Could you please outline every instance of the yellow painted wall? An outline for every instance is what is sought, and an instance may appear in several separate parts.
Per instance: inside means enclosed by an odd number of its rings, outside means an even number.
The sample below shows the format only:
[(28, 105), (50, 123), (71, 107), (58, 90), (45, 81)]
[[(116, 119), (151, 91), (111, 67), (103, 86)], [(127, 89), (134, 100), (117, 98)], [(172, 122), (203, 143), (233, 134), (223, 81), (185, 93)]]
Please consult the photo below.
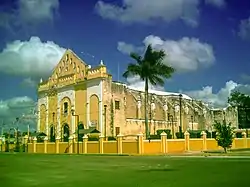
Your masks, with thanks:
[(28, 151), (29, 153), (33, 153), (33, 144), (32, 143), (28, 143)]
[(94, 142), (89, 142), (87, 143), (87, 147), (88, 153), (99, 153), (99, 142), (95, 142), (93, 141)]
[(87, 104), (86, 106), (87, 101), (87, 97), (86, 84), (82, 84), (75, 87), (75, 106), (76, 114), (79, 115), (79, 120), (81, 123), (82, 121), (85, 126), (85, 128), (87, 128), (86, 123), (87, 125), (86, 113), (87, 115)]
[[(79, 149), (79, 153), (82, 154), (83, 152), (83, 146), (82, 142), (79, 142), (79, 144), (76, 142), (72, 144), (73, 148), (73, 153), (77, 153), (78, 152), (78, 148)], [(78, 147), (79, 145), (79, 148)]]
[(217, 144), (216, 140), (212, 139), (207, 139), (207, 150), (216, 150), (220, 149), (218, 145)]
[(237, 139), (239, 138), (235, 139), (235, 147), (238, 148), (244, 148), (244, 139)]
[(47, 146), (47, 152), (50, 153), (55, 153), (56, 151), (55, 147), (55, 143), (49, 143), (47, 144), (48, 148)]
[(36, 146), (36, 152), (39, 153), (44, 153), (44, 144), (42, 143), (37, 143)]
[(117, 142), (115, 141), (104, 141), (103, 147), (104, 151), (104, 153), (117, 153)]
[[(63, 133), (63, 126), (67, 124), (69, 127), (70, 131), (72, 130), (71, 127), (71, 121), (72, 117), (71, 110), (72, 104), (69, 98), (67, 97), (65, 97), (61, 100), (60, 105), (60, 121), (61, 127), (60, 132)], [(64, 103), (67, 102), (68, 104), (68, 111), (66, 115), (64, 112)]]
[(203, 140), (201, 139), (190, 139), (189, 143), (190, 149), (190, 151), (198, 151), (203, 150)]
[(39, 115), (40, 123), (40, 130), (41, 132), (45, 132), (46, 128), (46, 107), (43, 103), (41, 106), (40, 104), (40, 117)]
[(125, 154), (134, 154), (138, 153), (138, 142), (136, 141), (123, 141), (122, 146), (122, 152)]
[(64, 142), (60, 142), (59, 145), (60, 143), (59, 148), (59, 153), (68, 153), (68, 149), (70, 145), (68, 144), (70, 143)]
[(99, 129), (99, 100), (97, 95), (94, 95), (90, 96), (90, 120), (91, 122), (95, 122), (97, 126), (97, 129)]
[[(48, 101), (49, 101), (48, 104), (48, 116), (49, 126), (53, 124), (54, 126), (57, 122), (57, 95), (50, 95)], [(54, 113), (54, 118), (53, 115), (53, 111)]]
[(173, 153), (180, 153), (185, 151), (185, 140), (168, 140), (167, 143), (168, 152)]
[(247, 141), (247, 145), (250, 149), (250, 138), (248, 138)]
[[(151, 142), (144, 140), (142, 147), (142, 154), (163, 154), (162, 149), (161, 140), (151, 140)], [(173, 139), (167, 140), (166, 149), (166, 153), (185, 153), (185, 139)], [(139, 154), (139, 149), (138, 145), (140, 143), (136, 140), (122, 140), (122, 154)], [(118, 146), (117, 141), (103, 141), (103, 153), (114, 153), (114, 154), (118, 153)], [(59, 142), (59, 153), (70, 153), (68, 148), (72, 147), (72, 153), (77, 153), (77, 148), (78, 144), (75, 142), (71, 144), (64, 142)], [(203, 145), (202, 139), (190, 139), (189, 144), (189, 151), (203, 151)], [(94, 154), (100, 153), (100, 143), (97, 141), (88, 141), (87, 144), (87, 153), (96, 153)], [(212, 139), (207, 139), (207, 150), (224, 150), (218, 146), (216, 140)], [(47, 153), (56, 153), (56, 143), (47, 143)], [(235, 145), (234, 149), (244, 148), (244, 139), (235, 139)], [(36, 146), (37, 153), (44, 153), (44, 143), (37, 143)], [(83, 154), (85, 149), (83, 143), (79, 141), (79, 154)], [(28, 152), (33, 154), (33, 144), (29, 142), (28, 147)], [(248, 139), (248, 148), (250, 148), (250, 139)], [(12, 146), (15, 147), (14, 143)]]
[(145, 142), (144, 140), (144, 153), (147, 154), (160, 154), (161, 152), (161, 140), (156, 140), (150, 141), (150, 142), (146, 140)]

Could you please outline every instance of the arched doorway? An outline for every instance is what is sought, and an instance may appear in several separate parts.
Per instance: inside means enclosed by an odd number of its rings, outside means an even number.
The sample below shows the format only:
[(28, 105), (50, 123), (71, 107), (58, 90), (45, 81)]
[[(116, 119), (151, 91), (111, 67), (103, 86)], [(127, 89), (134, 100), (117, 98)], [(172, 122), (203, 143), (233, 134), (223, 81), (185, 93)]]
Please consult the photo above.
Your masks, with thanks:
[[(78, 141), (81, 141), (82, 143), (83, 139), (84, 134), (83, 133), (79, 133)], [(78, 126), (78, 130), (84, 129), (84, 127), (83, 123), (80, 122)]]
[(98, 96), (94, 94), (95, 95), (91, 95), (90, 100), (90, 120), (92, 127), (100, 128), (99, 127), (99, 100)]
[(68, 124), (64, 124), (63, 129), (63, 135), (62, 133), (63, 139), (62, 137), (63, 142), (68, 142), (69, 138), (69, 125)]
[(50, 128), (50, 141), (53, 142), (55, 141), (55, 134), (54, 129), (54, 125), (51, 125)]

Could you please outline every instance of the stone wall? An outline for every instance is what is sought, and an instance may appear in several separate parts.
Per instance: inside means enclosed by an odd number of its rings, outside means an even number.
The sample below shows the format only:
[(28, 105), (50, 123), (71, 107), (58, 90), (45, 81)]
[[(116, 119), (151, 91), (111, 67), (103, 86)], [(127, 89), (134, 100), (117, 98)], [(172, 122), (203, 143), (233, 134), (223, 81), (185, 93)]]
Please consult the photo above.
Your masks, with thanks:
[[(237, 110), (231, 108), (216, 110), (212, 110), (205, 104), (200, 101), (189, 99), (186, 97), (181, 97), (181, 110), (180, 107), (180, 99), (178, 95), (173, 95), (169, 93), (165, 92), (165, 96), (162, 91), (161, 95), (152, 93), (149, 94), (148, 112), (149, 124), (151, 134), (155, 134), (158, 129), (169, 129), (175, 132), (179, 131), (179, 126), (181, 125), (183, 131), (190, 130), (205, 130), (203, 129), (211, 130), (214, 120), (221, 121), (225, 118), (227, 122), (230, 122), (237, 127)], [(134, 135), (144, 131), (145, 125), (144, 121), (145, 117), (144, 104), (144, 93), (134, 89), (129, 88), (127, 85), (106, 79), (104, 86), (105, 96), (107, 108), (107, 122), (106, 120), (107, 135), (115, 135), (118, 131), (125, 135)], [(180, 117), (181, 119), (181, 124), (180, 123)]]

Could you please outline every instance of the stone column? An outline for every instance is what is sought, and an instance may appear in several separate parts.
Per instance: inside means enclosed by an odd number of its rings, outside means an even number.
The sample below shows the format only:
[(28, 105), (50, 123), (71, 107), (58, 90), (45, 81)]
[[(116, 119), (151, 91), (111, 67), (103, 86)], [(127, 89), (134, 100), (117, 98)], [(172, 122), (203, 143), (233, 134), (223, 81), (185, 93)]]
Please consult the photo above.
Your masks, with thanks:
[(61, 138), (61, 120), (60, 122), (61, 110), (60, 112), (61, 108), (59, 107), (57, 108), (56, 119), (56, 125), (55, 123), (56, 127), (56, 132), (57, 130), (56, 135)]
[(46, 132), (45, 132), (47, 136), (49, 133), (49, 118), (48, 120), (49, 116), (48, 110), (46, 105), (46, 117), (45, 126)]
[(90, 122), (90, 110), (89, 101), (87, 101), (86, 106), (86, 121), (87, 125), (86, 123), (87, 127), (88, 128), (89, 128)]
[(244, 143), (244, 148), (248, 148), (247, 135), (245, 131), (243, 131), (242, 134), (243, 138), (242, 136)]
[(190, 135), (188, 131), (187, 130), (184, 134), (185, 142), (185, 151), (189, 151), (190, 149), (189, 145)]
[(138, 152), (139, 154), (143, 154), (144, 152), (144, 144), (143, 137), (143, 133), (139, 133), (137, 136), (138, 144)]
[(44, 139), (44, 153), (47, 153), (48, 143), (48, 139), (47, 135)]
[[(40, 132), (40, 105), (38, 102), (38, 113), (37, 126), (37, 132)], [(45, 124), (46, 126), (46, 123)], [(45, 128), (46, 130), (46, 127)]]
[(137, 103), (137, 118), (140, 119), (141, 119), (141, 109), (142, 103), (141, 105), (141, 100), (138, 100)]
[(102, 101), (99, 101), (99, 122), (98, 126), (99, 124), (99, 129), (101, 133), (104, 133), (103, 124), (103, 108)]
[(104, 141), (105, 136), (104, 135), (100, 135), (99, 138), (99, 153), (102, 154), (104, 153), (104, 147), (103, 149)]
[(87, 150), (88, 152), (87, 148), (88, 136), (85, 134), (83, 138), (83, 153), (86, 154), (87, 154)]
[(168, 105), (166, 104), (165, 103), (163, 107), (164, 113), (165, 121), (168, 121)]
[(57, 155), (60, 151), (60, 137), (56, 137), (55, 143), (56, 149), (56, 153)]
[[(70, 135), (73, 136), (73, 133), (77, 132), (76, 131), (76, 121), (75, 123), (76, 119), (76, 116), (74, 116), (71, 114), (70, 113), (71, 117), (71, 129), (70, 127), (71, 131)], [(77, 123), (77, 125), (78, 125), (78, 124)]]
[(73, 152), (73, 137), (71, 135), (69, 138), (69, 154), (72, 154)]
[(203, 151), (206, 151), (207, 149), (207, 135), (205, 131), (203, 131), (201, 132), (203, 143)]
[(37, 151), (36, 149), (37, 145), (36, 147), (37, 142), (37, 138), (35, 136), (33, 139), (33, 153), (36, 153)]
[(122, 139), (123, 135), (122, 134), (118, 134), (117, 137), (117, 150), (118, 152), (116, 153), (121, 154), (123, 153), (122, 148)]
[(167, 147), (168, 149), (167, 144), (167, 134), (164, 132), (162, 132), (161, 135), (161, 152), (164, 153), (164, 154), (168, 152), (168, 150)]

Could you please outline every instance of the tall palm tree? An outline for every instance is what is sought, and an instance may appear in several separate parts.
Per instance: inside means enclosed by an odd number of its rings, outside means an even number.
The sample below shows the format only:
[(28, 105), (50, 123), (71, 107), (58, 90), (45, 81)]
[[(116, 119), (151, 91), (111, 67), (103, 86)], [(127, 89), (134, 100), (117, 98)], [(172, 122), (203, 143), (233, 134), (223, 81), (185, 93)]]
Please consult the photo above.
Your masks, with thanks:
[(164, 58), (166, 55), (164, 51), (162, 50), (159, 51), (153, 50), (151, 45), (148, 45), (145, 53), (143, 57), (141, 56), (136, 53), (132, 53), (131, 52), (130, 57), (135, 60), (135, 63), (129, 63), (126, 71), (124, 72), (123, 77), (127, 78), (131, 76), (139, 76), (141, 80), (145, 81), (145, 97), (144, 101), (145, 113), (145, 125), (146, 137), (149, 138), (150, 134), (149, 135), (148, 118), (148, 112), (147, 108), (148, 104), (148, 94), (149, 82), (153, 85), (157, 85), (164, 86), (164, 79), (166, 79), (170, 78), (175, 71), (172, 67), (166, 65), (162, 62)]

